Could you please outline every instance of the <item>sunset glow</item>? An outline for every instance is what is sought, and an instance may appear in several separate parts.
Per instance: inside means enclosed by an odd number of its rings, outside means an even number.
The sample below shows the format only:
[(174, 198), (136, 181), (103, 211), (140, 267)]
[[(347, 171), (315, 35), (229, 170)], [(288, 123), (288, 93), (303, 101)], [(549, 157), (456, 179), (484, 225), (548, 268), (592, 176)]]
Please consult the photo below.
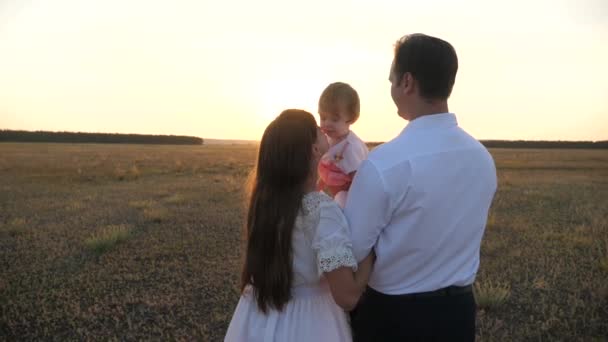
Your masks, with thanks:
[(79, 1), (75, 0), (33, 1), (7, 0), (0, 2), (0, 129), (10, 129), (191, 135), (207, 138), (232, 139), (258, 139), (267, 123), (284, 108), (304, 108), (316, 115), (317, 98), (326, 85), (337, 80), (350, 83), (361, 96), (361, 118), (352, 128), (366, 141), (385, 141), (396, 135), (407, 123), (398, 117), (390, 97), (388, 75), (395, 41), (406, 33), (421, 32), (451, 41), (459, 55), (460, 67), (450, 105), (464, 128), (482, 139), (608, 140), (608, 2), (601, 0), (522, 1), (497, 2), (491, 1), (312, 1), (300, 2), (272, 1)]

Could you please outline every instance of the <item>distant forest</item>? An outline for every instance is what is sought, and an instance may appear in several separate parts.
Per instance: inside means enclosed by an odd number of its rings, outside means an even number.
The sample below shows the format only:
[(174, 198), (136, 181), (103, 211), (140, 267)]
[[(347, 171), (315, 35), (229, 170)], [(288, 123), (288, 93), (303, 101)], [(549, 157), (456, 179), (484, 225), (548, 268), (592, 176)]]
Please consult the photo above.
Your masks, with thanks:
[(481, 140), (483, 145), (489, 148), (539, 148), (580, 149), (608, 149), (608, 141), (532, 141), (518, 140), (514, 141), (502, 140)]
[[(68, 143), (120, 143), (143, 144), (166, 144), (189, 145), (202, 145), (204, 141), (202, 138), (190, 136), (162, 135), (125, 134), (109, 133), (58, 132), (41, 131), (0, 130), (0, 142), (45, 142)], [(533, 141), (517, 140), (513, 141), (509, 140), (482, 140), (481, 142), (488, 148), (542, 148), (569, 149), (608, 149), (608, 141)], [(374, 147), (382, 143), (380, 142), (370, 142), (366, 144), (370, 147)]]
[[(488, 148), (527, 148), (550, 149), (608, 149), (608, 141), (595, 141), (597, 142), (589, 141), (533, 141), (517, 140), (513, 141), (509, 140), (481, 140), (481, 143)], [(371, 148), (380, 145), (380, 142), (371, 142), (366, 144)]]
[(153, 135), (131, 134), (103, 133), (64, 132), (36, 131), (0, 130), (0, 142), (44, 142), (67, 143), (109, 143), (118, 144), (122, 143), (137, 144), (157, 144), (180, 145), (203, 145), (203, 139), (198, 137), (169, 135)]

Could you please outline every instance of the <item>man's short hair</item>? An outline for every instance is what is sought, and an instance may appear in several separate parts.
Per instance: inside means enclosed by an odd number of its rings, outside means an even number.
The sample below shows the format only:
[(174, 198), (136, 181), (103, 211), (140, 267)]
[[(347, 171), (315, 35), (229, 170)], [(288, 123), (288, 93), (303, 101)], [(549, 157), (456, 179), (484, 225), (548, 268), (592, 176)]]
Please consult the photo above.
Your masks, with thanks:
[(401, 82), (403, 75), (407, 72), (411, 73), (414, 79), (418, 82), (421, 96), (427, 99), (447, 99), (450, 95), (452, 91), (458, 67), (458, 59), (455, 50), (451, 44), (441, 39), (419, 33), (404, 36), (398, 40), (395, 46), (395, 53), (392, 71), (396, 77), (397, 82)]

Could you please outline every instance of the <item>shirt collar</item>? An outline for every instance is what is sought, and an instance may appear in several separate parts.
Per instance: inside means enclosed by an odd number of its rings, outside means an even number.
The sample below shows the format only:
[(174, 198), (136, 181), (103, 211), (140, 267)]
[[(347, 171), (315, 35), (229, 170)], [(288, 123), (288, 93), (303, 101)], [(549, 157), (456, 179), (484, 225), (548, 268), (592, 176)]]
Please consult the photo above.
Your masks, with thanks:
[(440, 114), (425, 115), (417, 118), (409, 122), (403, 130), (400, 135), (407, 131), (416, 130), (424, 130), (442, 128), (447, 128), (457, 126), (458, 124), (456, 117), (454, 113), (438, 113)]
[[(349, 130), (349, 131), (345, 137), (339, 142), (338, 142), (331, 146), (331, 147), (343, 144), (344, 143), (349, 140), (352, 134), (354, 134), (353, 132)], [(331, 138), (329, 138), (328, 141), (331, 145)]]

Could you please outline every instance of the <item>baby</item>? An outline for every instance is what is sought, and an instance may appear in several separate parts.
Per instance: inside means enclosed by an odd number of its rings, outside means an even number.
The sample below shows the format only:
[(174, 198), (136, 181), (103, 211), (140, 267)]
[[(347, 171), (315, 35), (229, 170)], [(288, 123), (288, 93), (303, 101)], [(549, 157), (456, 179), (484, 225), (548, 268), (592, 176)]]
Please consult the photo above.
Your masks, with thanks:
[(319, 178), (318, 189), (326, 191), (333, 195), (336, 202), (343, 208), (346, 202), (347, 193), (355, 173), (362, 161), (366, 159), (369, 151), (366, 145), (355, 133), (350, 130), (350, 126), (359, 118), (360, 104), (358, 94), (350, 85), (340, 82), (335, 82), (326, 87), (319, 99), (319, 110), (321, 131), (327, 135), (330, 147), (328, 151), (322, 158), (318, 166)]

